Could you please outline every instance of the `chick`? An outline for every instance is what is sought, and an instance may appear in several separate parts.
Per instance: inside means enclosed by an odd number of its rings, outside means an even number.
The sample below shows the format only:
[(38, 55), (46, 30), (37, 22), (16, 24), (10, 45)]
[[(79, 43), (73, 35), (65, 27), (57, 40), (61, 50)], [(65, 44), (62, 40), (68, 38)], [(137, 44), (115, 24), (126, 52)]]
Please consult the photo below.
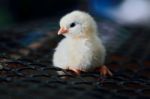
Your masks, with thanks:
[(104, 76), (108, 75), (112, 75), (112, 74), (108, 68), (104, 65), (105, 55), (106, 57), (106, 52), (101, 40), (98, 36), (97, 26), (96, 23), (92, 17), (87, 13), (80, 11), (74, 11), (70, 13), (61, 18), (60, 23), (60, 30), (58, 31), (58, 35), (64, 35), (65, 37), (65, 38), (61, 40), (55, 50), (53, 57), (53, 65), (60, 68), (73, 71), (78, 75), (83, 71), (85, 72), (90, 71), (97, 70)]

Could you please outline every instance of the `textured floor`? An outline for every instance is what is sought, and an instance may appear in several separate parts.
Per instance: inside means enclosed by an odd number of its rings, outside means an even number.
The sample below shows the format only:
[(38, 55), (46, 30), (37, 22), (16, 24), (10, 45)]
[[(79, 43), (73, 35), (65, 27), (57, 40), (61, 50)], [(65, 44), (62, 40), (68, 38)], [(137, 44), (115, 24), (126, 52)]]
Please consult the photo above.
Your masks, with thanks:
[[(69, 98), (78, 99), (82, 98), (91, 99), (101, 98), (108, 99), (118, 99), (122, 98), (135, 99), (150, 99), (150, 39), (149, 41), (150, 33), (147, 31), (138, 30), (136, 31), (131, 31), (131, 33), (123, 34), (116, 34), (115, 39), (107, 40), (105, 44), (107, 45), (108, 53), (106, 61), (106, 65), (110, 68), (114, 75), (113, 77), (109, 77), (105, 78), (101, 77), (97, 72), (93, 72), (83, 73), (79, 76), (76, 76), (69, 72), (63, 70), (59, 68), (54, 68), (51, 64), (51, 58), (55, 47), (57, 43), (61, 38), (55, 36), (56, 32), (56, 27), (46, 28), (51, 25), (47, 25), (43, 27), (29, 23), (34, 27), (34, 31), (30, 26), (20, 26), (20, 28), (17, 26), (10, 29), (1, 31), (0, 42), (0, 66), (4, 66), (0, 71), (0, 99), (32, 99), (30, 98), (39, 99), (71, 99)], [(55, 71), (61, 71), (65, 72), (65, 75), (58, 75)], [(104, 32), (110, 32), (105, 30), (109, 28), (104, 27)], [(62, 77), (69, 77), (65, 80), (60, 78)], [(105, 39), (104, 35), (101, 36)], [(50, 30), (50, 33), (46, 32)], [(117, 43), (119, 45), (116, 47)], [(40, 31), (38, 27), (40, 27)]]

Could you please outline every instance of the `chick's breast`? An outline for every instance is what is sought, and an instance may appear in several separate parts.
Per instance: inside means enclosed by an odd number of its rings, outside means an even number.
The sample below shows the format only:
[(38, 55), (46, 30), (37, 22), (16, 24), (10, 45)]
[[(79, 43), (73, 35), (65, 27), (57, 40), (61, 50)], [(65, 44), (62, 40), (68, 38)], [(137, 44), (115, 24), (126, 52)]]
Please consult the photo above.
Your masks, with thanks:
[(97, 67), (103, 64), (105, 56), (105, 50), (103, 46), (99, 40), (95, 41), (91, 41), (86, 39), (75, 40), (69, 39), (63, 39), (58, 45), (54, 54), (53, 59), (53, 64), (57, 67), (63, 68), (64, 69), (75, 68), (80, 70), (85, 71), (89, 70), (95, 67)]

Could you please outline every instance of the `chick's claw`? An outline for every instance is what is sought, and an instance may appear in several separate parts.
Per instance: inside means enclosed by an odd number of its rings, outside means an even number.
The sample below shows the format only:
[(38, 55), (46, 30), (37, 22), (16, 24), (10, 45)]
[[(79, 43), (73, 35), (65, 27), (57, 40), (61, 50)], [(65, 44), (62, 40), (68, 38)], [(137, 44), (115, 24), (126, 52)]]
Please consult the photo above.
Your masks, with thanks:
[(74, 72), (76, 75), (80, 75), (81, 74), (81, 70), (73, 68), (69, 69)]
[(96, 69), (100, 72), (101, 76), (105, 76), (103, 77), (108, 76), (112, 76), (113, 75), (109, 69), (104, 65)]

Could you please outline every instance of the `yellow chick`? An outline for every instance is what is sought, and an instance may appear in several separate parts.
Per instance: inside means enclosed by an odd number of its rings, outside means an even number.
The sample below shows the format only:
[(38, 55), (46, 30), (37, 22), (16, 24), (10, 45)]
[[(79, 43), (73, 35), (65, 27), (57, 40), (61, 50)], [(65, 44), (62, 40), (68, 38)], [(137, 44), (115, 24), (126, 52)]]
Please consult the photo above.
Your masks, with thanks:
[(60, 68), (68, 70), (68, 69), (73, 71), (78, 75), (83, 71), (85, 72), (95, 70), (95, 69), (99, 71), (103, 76), (108, 75), (112, 75), (112, 74), (109, 70), (104, 64), (106, 53), (105, 49), (102, 43), (100, 38), (98, 36), (98, 32), (96, 23), (94, 20), (88, 13), (80, 11), (74, 11), (70, 13), (61, 18), (60, 23), (60, 30), (58, 31), (58, 35), (64, 35), (65, 37), (65, 38), (61, 40), (55, 50), (53, 57), (53, 65)]

